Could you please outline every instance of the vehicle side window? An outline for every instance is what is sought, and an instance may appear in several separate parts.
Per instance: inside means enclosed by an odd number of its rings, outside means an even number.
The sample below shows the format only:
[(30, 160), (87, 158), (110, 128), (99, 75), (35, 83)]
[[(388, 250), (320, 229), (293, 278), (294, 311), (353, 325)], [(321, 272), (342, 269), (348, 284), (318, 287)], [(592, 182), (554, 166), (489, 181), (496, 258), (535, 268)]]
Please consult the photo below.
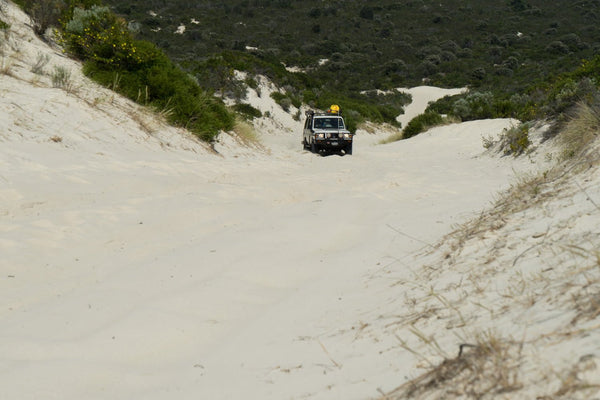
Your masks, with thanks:
[(344, 126), (344, 122), (342, 118), (338, 118), (338, 127), (339, 129), (343, 129), (345, 128)]
[(311, 121), (311, 117), (307, 117), (306, 121), (305, 122), (304, 129), (308, 129), (310, 127)]

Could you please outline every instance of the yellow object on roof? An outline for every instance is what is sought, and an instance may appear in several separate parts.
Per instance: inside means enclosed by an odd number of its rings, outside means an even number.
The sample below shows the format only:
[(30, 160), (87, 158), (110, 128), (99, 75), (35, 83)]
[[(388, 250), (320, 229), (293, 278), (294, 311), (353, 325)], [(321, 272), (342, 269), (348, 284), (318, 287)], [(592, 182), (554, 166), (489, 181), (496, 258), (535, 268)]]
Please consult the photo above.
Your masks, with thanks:
[(332, 105), (331, 105), (329, 110), (330, 110), (331, 113), (338, 113), (339, 115), (340, 107), (338, 105), (334, 104)]

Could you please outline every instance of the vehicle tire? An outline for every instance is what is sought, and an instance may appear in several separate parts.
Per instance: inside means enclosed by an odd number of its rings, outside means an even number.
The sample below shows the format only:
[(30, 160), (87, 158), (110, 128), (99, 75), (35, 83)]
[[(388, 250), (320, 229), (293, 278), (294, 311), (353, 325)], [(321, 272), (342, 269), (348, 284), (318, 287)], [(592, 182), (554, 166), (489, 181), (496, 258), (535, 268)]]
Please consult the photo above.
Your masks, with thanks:
[(345, 154), (348, 155), (352, 155), (353, 149), (353, 144), (351, 143), (347, 145), (345, 149)]
[(312, 153), (316, 153), (317, 152), (317, 148), (314, 142), (312, 142), (310, 148)]
[(305, 138), (303, 138), (303, 148), (304, 150), (308, 150), (309, 148), (308, 144), (307, 143)]

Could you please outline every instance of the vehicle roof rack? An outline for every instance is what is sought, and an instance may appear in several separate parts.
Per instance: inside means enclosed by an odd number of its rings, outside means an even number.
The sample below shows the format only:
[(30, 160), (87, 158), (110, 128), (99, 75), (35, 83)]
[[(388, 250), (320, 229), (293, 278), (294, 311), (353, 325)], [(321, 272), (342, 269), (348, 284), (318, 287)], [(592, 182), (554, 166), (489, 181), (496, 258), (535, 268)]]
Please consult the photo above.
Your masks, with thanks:
[(321, 116), (332, 115), (336, 115), (341, 116), (342, 114), (340, 107), (334, 104), (330, 106), (330, 107), (326, 112), (320, 111), (309, 110), (305, 111), (306, 118), (307, 117), (316, 115)]

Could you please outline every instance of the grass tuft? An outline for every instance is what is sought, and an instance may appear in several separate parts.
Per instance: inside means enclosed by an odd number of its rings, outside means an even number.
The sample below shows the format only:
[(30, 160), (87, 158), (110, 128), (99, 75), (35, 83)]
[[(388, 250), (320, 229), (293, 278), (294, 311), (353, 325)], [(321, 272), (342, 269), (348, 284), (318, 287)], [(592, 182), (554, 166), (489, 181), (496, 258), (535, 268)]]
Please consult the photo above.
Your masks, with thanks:
[(38, 55), (36, 61), (32, 66), (30, 71), (38, 75), (43, 75), (45, 66), (49, 63), (50, 58), (48, 54), (38, 53)]
[(61, 66), (56, 66), (53, 71), (51, 75), (53, 87), (62, 89), (70, 93), (73, 91), (73, 83), (71, 79), (71, 71), (65, 67)]
[(506, 129), (501, 136), (500, 141), (500, 149), (506, 155), (510, 155), (517, 156), (523, 154), (528, 149), (531, 144), (529, 137), (529, 124), (520, 124), (520, 125), (511, 127), (510, 129)]
[(577, 105), (575, 112), (574, 117), (570, 119), (565, 128), (558, 137), (562, 147), (562, 154), (565, 159), (572, 158), (580, 154), (587, 149), (592, 142), (598, 137), (600, 130), (600, 103), (597, 101), (592, 104), (582, 102)]
[(237, 136), (245, 145), (250, 146), (259, 147), (261, 146), (260, 141), (253, 126), (246, 121), (240, 118), (236, 118), (236, 122), (233, 131)]
[(446, 358), (440, 363), (424, 374), (406, 383), (384, 397), (385, 399), (394, 400), (420, 398), (446, 398), (450, 396), (454, 397), (479, 398), (489, 397), (502, 393), (508, 393), (516, 391), (523, 387), (519, 380), (519, 372), (522, 344), (500, 338), (493, 333), (489, 332), (475, 336), (475, 344), (465, 343), (459, 345), (458, 355), (453, 358)]

